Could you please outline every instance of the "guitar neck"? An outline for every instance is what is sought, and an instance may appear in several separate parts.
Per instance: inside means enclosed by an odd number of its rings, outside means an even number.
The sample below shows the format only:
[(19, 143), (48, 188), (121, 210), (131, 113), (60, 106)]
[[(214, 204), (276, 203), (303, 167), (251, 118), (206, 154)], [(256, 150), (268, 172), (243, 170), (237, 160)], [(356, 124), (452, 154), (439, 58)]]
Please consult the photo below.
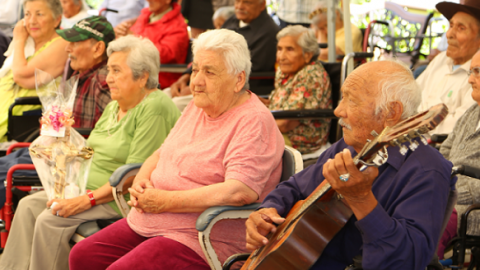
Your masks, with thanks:
[(298, 218), (312, 205), (321, 197), (329, 191), (331, 190), (331, 186), (325, 179), (314, 191), (314, 192), (309, 195), (305, 200), (301, 207), (292, 218), (294, 220)]

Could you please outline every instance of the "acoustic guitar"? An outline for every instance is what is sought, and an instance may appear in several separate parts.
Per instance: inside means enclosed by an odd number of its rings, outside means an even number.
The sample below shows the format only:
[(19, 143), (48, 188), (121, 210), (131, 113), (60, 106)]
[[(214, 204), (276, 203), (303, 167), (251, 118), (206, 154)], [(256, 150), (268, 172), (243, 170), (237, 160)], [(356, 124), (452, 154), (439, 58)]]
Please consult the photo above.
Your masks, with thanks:
[[(267, 236), (270, 242), (265, 246), (254, 251), (249, 257), (241, 269), (246, 270), (278, 270), (309, 269), (320, 256), (328, 243), (341, 229), (353, 214), (351, 210), (340, 195), (335, 192), (327, 181), (323, 181), (305, 200), (296, 203), (286, 217), (285, 221), (277, 227), (276, 233)], [(408, 148), (413, 151), (419, 146), (418, 142), (412, 139), (419, 137), (423, 143), (427, 145), (427, 141), (422, 135), (435, 128), (446, 116), (448, 112), (447, 107), (443, 104), (439, 104), (425, 111), (402, 121), (392, 127), (387, 127), (379, 134), (373, 133), (374, 139), (368, 141), (362, 150), (353, 158), (354, 162), (361, 171), (370, 166), (380, 166), (385, 163), (388, 158), (387, 146), (400, 147), (400, 152), (403, 156), (408, 152)]]

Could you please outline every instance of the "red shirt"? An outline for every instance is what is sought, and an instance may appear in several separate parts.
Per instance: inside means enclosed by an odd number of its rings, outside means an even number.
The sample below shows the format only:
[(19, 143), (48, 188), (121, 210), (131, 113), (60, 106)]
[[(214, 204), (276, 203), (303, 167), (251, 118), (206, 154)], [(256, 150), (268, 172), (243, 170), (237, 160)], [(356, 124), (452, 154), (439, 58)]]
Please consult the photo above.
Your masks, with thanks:
[[(185, 63), (188, 49), (189, 40), (186, 23), (184, 18), (180, 12), (180, 6), (174, 2), (172, 5), (172, 10), (164, 15), (161, 19), (152, 23), (149, 22), (149, 18), (152, 13), (148, 8), (144, 8), (134, 24), (130, 29), (134, 33), (139, 36), (142, 36), (151, 40), (160, 52), (160, 60), (161, 64), (180, 64)], [(161, 72), (159, 75), (159, 81), (162, 89), (169, 87), (174, 82), (183, 74), (177, 73), (171, 73)]]

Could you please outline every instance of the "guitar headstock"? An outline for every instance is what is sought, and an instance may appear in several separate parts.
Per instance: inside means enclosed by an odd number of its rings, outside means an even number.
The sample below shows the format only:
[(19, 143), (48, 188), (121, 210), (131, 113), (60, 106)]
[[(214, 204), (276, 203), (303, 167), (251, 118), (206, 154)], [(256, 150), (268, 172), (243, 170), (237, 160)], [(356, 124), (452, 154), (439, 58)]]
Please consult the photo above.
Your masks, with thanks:
[[(423, 143), (427, 145), (427, 142), (423, 135), (436, 127), (448, 115), (448, 109), (445, 104), (438, 104), (425, 111), (410, 117), (398, 123), (392, 127), (386, 127), (379, 135), (375, 134), (373, 139), (366, 144), (362, 150), (354, 159), (356, 164), (361, 163), (365, 165), (374, 165), (378, 166), (384, 163), (386, 160), (386, 146), (400, 146), (400, 154), (404, 155), (408, 152), (408, 148), (413, 151), (418, 147), (418, 143), (412, 139), (420, 137)], [(406, 142), (410, 143), (408, 147), (404, 144)], [(385, 151), (380, 151), (385, 148)]]

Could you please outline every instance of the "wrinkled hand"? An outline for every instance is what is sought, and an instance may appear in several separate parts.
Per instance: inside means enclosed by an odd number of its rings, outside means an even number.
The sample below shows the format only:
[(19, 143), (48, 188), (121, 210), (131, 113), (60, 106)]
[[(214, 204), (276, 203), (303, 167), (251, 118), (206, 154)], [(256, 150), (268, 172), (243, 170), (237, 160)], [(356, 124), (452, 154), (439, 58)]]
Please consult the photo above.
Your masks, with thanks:
[(129, 190), (131, 196), (136, 197), (135, 202), (129, 201), (128, 204), (133, 207), (135, 207), (138, 212), (142, 213), (146, 212), (149, 213), (158, 213), (167, 212), (169, 209), (169, 201), (168, 196), (169, 192), (163, 190), (151, 188), (146, 188), (143, 192), (139, 192), (131, 187)]
[(129, 30), (133, 25), (135, 23), (135, 19), (131, 20), (128, 20), (124, 21), (116, 26), (114, 29), (114, 30), (116, 37), (117, 38), (128, 35), (129, 34), (133, 34), (133, 32)]
[(90, 198), (86, 195), (82, 195), (84, 196), (79, 196), (74, 198), (68, 199), (53, 199), (47, 202), (47, 207), (48, 209), (54, 202), (58, 202), (55, 206), (51, 208), (51, 214), (66, 218), (83, 212), (91, 208)]
[[(333, 189), (343, 196), (349, 204), (356, 203), (361, 203), (366, 201), (373, 194), (371, 189), (373, 182), (378, 175), (378, 169), (375, 167), (369, 167), (361, 173), (357, 168), (353, 161), (351, 153), (348, 149), (345, 149), (336, 155), (334, 159), (330, 159), (323, 165), (323, 174), (326, 180), (329, 182)], [(340, 180), (339, 176), (347, 173), (351, 174), (348, 181), (344, 182)]]
[(131, 188), (128, 189), (130, 193), (130, 201), (127, 202), (128, 205), (135, 208), (141, 213), (143, 213), (142, 209), (138, 207), (138, 197), (131, 193), (133, 191), (137, 192), (134, 194), (143, 194), (145, 190), (150, 188), (153, 189), (154, 187), (152, 183), (149, 179), (145, 178), (140, 179), (136, 178), (133, 183), (131, 187)]
[(192, 94), (189, 85), (190, 78), (190, 74), (184, 74), (175, 82), (170, 86), (172, 97), (184, 96)]
[(26, 28), (24, 19), (17, 21), (15, 28), (14, 26), (13, 35), (16, 41), (21, 42), (25, 42), (29, 35), (29, 34)]
[(250, 214), (246, 222), (246, 248), (250, 250), (254, 250), (268, 244), (268, 240), (265, 236), (276, 231), (276, 227), (273, 223), (278, 224), (284, 223), (285, 219), (278, 215), (276, 208), (263, 208)]

